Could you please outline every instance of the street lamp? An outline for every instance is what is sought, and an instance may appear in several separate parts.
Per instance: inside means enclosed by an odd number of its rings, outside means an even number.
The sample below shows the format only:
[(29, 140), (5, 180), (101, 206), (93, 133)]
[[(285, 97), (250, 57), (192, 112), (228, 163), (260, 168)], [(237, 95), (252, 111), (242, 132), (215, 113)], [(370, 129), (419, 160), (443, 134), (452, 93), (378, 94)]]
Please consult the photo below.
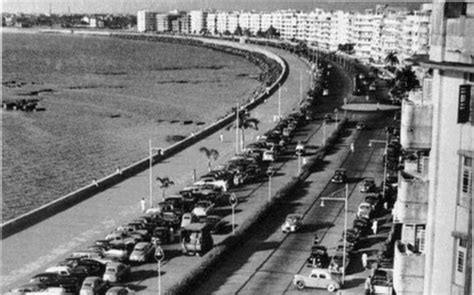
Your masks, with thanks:
[[(344, 217), (344, 232), (343, 251), (343, 260), (342, 265), (343, 263), (342, 274), (342, 284), (344, 284), (345, 278), (346, 256), (347, 255), (346, 250), (346, 246), (347, 240), (346, 242), (347, 234), (347, 226), (348, 204), (348, 184), (346, 183), (344, 188), (345, 192), (345, 197), (341, 198), (341, 197), (321, 197), (321, 207), (324, 207), (324, 200), (329, 201), (342, 201), (345, 203), (344, 210), (345, 210)], [(342, 189), (332, 193), (332, 196), (333, 196), (342, 191)]]
[(373, 139), (369, 140), (369, 147), (372, 147), (373, 143), (383, 143), (385, 144), (384, 159), (384, 163), (383, 188), (382, 187), (383, 192), (383, 196), (385, 200), (386, 185), (387, 173), (387, 166), (388, 162), (387, 157), (388, 146), (389, 134), (390, 133), (386, 132), (386, 140), (377, 140)]
[(272, 195), (271, 188), (272, 188), (271, 181), (272, 177), (275, 173), (275, 168), (271, 166), (270, 165), (267, 169), (266, 173), (269, 178), (269, 182), (268, 195), (268, 200), (270, 203)]
[(152, 204), (153, 200), (152, 201), (153, 187), (153, 175), (152, 170), (153, 158), (153, 154), (152, 154), (154, 150), (158, 151), (158, 155), (162, 155), (161, 154), (162, 149), (157, 147), (153, 147), (152, 145), (152, 141), (153, 140), (149, 139), (149, 194), (150, 208), (152, 208)]

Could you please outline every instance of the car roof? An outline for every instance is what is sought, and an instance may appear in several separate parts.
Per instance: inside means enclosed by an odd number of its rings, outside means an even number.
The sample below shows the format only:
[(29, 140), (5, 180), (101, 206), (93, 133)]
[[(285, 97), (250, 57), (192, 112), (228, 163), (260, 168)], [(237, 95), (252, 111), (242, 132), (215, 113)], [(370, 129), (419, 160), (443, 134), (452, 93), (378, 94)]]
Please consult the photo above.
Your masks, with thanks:
[(289, 214), (288, 213), (287, 218), (302, 218), (302, 215), (300, 214)]
[(93, 282), (99, 280), (103, 279), (102, 278), (98, 276), (88, 276), (90, 277), (86, 277), (84, 280), (84, 282)]
[(204, 223), (192, 223), (188, 225), (184, 228), (184, 229), (188, 231), (199, 231), (207, 227), (208, 226)]

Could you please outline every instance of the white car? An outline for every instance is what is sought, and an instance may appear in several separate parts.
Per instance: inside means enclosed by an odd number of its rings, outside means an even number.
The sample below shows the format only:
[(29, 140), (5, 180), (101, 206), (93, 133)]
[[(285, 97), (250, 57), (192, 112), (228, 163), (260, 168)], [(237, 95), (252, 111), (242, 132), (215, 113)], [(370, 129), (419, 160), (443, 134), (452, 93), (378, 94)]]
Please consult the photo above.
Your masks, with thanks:
[(298, 289), (311, 288), (319, 288), (326, 289), (330, 292), (334, 292), (341, 288), (341, 283), (339, 279), (335, 275), (331, 273), (326, 269), (314, 268), (309, 275), (300, 275), (298, 274), (294, 276), (293, 283)]
[(193, 210), (192, 209), (192, 214), (198, 217), (199, 218), (207, 216), (209, 211), (213, 208), (214, 204), (212, 202), (208, 201), (200, 201), (198, 202), (197, 202)]
[(115, 283), (116, 282), (120, 282), (124, 280), (125, 278), (129, 276), (130, 272), (130, 266), (127, 265), (122, 263), (116, 262), (111, 262), (106, 264), (106, 270), (103, 276), (103, 280)]
[(155, 249), (153, 245), (149, 242), (139, 242), (134, 248), (129, 258), (130, 261), (143, 263), (151, 260), (154, 254)]
[(303, 218), (301, 214), (288, 214), (285, 222), (281, 227), (283, 233), (292, 232), (296, 232), (302, 225), (302, 218)]
[(357, 213), (357, 217), (362, 218), (370, 219), (371, 218), (372, 210), (372, 206), (371, 204), (366, 202), (363, 202), (359, 205)]
[(216, 187), (221, 188), (223, 192), (227, 191), (228, 187), (228, 185), (227, 181), (221, 179), (217, 179), (212, 177), (204, 177), (193, 183), (193, 185), (197, 186), (208, 185), (212, 185)]

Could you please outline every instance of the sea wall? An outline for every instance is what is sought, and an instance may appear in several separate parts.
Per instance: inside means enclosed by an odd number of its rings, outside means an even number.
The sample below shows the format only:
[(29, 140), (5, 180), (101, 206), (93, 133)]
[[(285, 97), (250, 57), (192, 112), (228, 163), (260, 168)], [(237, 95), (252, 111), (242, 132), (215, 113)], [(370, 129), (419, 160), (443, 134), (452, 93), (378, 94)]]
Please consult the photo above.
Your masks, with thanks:
[[(124, 168), (120, 171), (116, 172), (96, 181), (69, 194), (4, 223), (1, 226), (1, 239), (6, 238), (73, 206), (111, 187), (136, 174), (146, 170), (149, 166), (150, 158), (147, 157)], [(262, 55), (269, 59), (276, 62), (281, 67), (281, 71), (275, 79), (270, 85), (266, 85), (253, 97), (252, 97), (240, 107), (240, 112), (254, 108), (268, 97), (272, 95), (278, 88), (278, 84), (284, 82), (288, 75), (288, 66), (284, 60), (278, 56), (261, 48), (232, 42), (217, 40), (209, 40), (201, 38), (189, 38), (175, 37), (179, 40), (185, 39), (188, 43), (193, 40), (193, 45), (198, 46), (202, 43), (206, 48), (211, 46), (216, 50), (227, 48), (233, 48), (238, 50)], [(235, 117), (235, 112), (231, 111), (226, 114), (217, 121), (198, 132), (162, 150), (160, 154), (152, 156), (152, 164), (154, 165), (159, 162), (174, 155), (219, 130), (233, 121)], [(75, 31), (49, 30), (43, 32), (56, 33), (69, 33), (80, 34), (84, 32), (80, 31)], [(137, 34), (114, 34), (114, 37), (119, 37), (142, 36)], [(109, 33), (101, 32), (100, 35), (113, 36)], [(166, 41), (172, 37), (168, 37), (159, 41)], [(88, 34), (94, 34), (89, 31), (84, 31)], [(143, 35), (146, 38), (151, 36)], [(225, 50), (231, 54), (233, 52)]]

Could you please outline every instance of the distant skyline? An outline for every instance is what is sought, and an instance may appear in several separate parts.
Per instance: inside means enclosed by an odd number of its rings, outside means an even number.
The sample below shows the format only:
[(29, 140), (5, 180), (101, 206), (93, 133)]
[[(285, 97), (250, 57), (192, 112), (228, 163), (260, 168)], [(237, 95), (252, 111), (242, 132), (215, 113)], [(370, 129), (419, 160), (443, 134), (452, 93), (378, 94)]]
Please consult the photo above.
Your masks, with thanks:
[(376, 0), (372, 1), (322, 0), (295, 0), (291, 1), (275, 0), (274, 1), (268, 0), (74, 0), (26, 0), (2, 0), (3, 10), (1, 11), (15, 13), (19, 12), (28, 13), (48, 13), (51, 7), (52, 13), (62, 14), (67, 13), (135, 13), (139, 10), (149, 9), (148, 10), (167, 12), (174, 9), (190, 11), (189, 10), (209, 8), (227, 11), (238, 10), (272, 11), (280, 9), (293, 9), (307, 11), (317, 8), (341, 10), (360, 10), (374, 7), (378, 4), (388, 4), (391, 6), (404, 6), (410, 9), (418, 9), (421, 3), (429, 3), (432, 1), (419, 1), (415, 0), (403, 1)]

